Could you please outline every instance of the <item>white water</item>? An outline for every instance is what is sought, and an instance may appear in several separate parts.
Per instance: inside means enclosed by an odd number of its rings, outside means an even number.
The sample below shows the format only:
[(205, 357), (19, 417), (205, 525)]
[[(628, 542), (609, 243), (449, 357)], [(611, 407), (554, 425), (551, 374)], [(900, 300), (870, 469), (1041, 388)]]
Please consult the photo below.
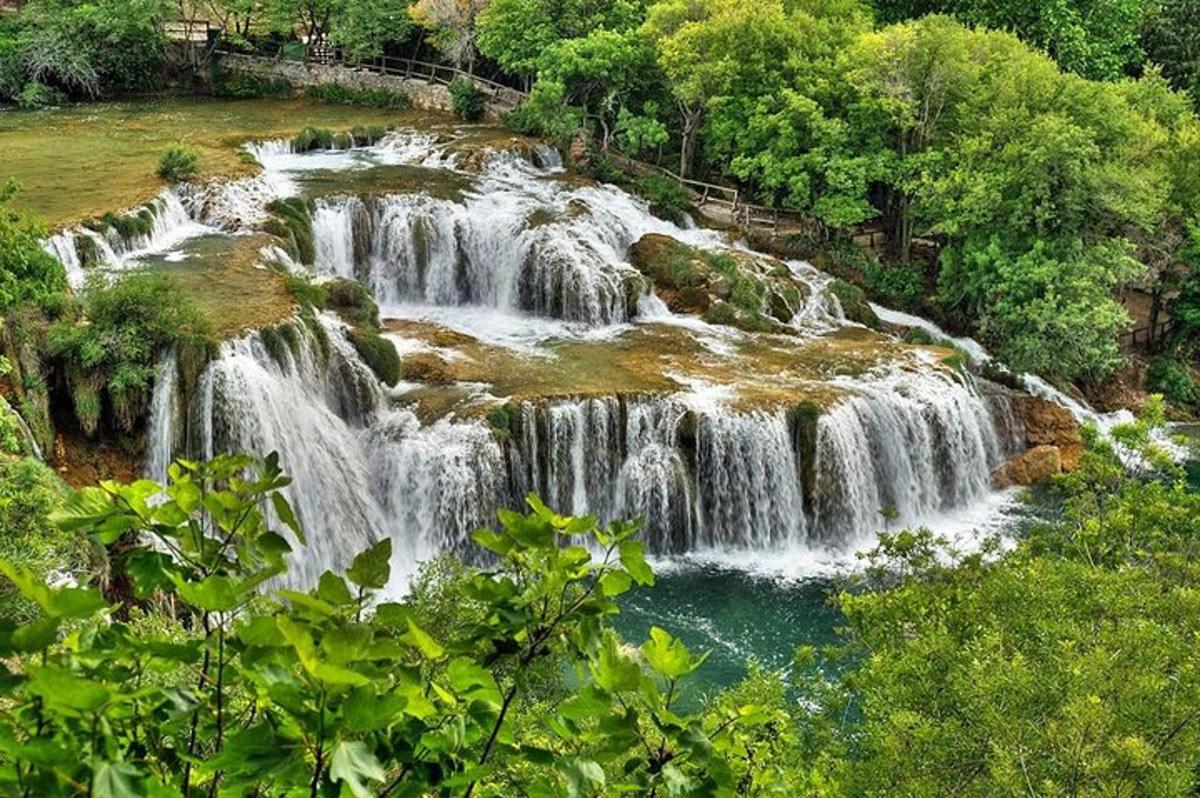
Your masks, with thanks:
[[(227, 343), (196, 386), (183, 418), (177, 416), (176, 367), (166, 358), (152, 401), (147, 471), (159, 479), (174, 456), (208, 457), (223, 451), (277, 452), (294, 481), (288, 492), (310, 540), (289, 578), (310, 585), (327, 568), (344, 567), (355, 553), (386, 534), (394, 540), (397, 588), (419, 560), (447, 550), (470, 556), (469, 533), (533, 489), (563, 512), (647, 518), (646, 541), (655, 553), (764, 564), (799, 573), (820, 570), (874, 539), (883, 506), (895, 506), (903, 523), (938, 523), (945, 530), (977, 525), (1008, 500), (990, 490), (990, 474), (1003, 455), (989, 403), (972, 388), (932, 366), (889, 370), (837, 382), (849, 398), (820, 418), (813, 452), (799, 450), (794, 423), (784, 410), (745, 412), (730, 407), (728, 387), (697, 384), (675, 397), (608, 397), (521, 405), (510, 441), (500, 441), (484, 421), (444, 419), (424, 424), (371, 375), (336, 320), (326, 316), (315, 330), (300, 322), (288, 351), (271, 353), (258, 334)], [(630, 245), (647, 232), (661, 233), (707, 249), (732, 246), (714, 231), (681, 228), (649, 215), (643, 202), (614, 188), (555, 180), (555, 160), (543, 155), (546, 171), (517, 158), (492, 158), (460, 201), (415, 194), (318, 200), (314, 229), (319, 273), (360, 279), (372, 286), (386, 315), (430, 319), (529, 354), (562, 337), (603, 340), (647, 319), (677, 325), (716, 353), (730, 346), (729, 339), (701, 321), (674, 315), (641, 288), (640, 276), (625, 260)], [(457, 161), (429, 136), (397, 135), (371, 149), (295, 156), (285, 144), (260, 145), (253, 150), (268, 170), (253, 180), (183, 191), (176, 203), (204, 225), (232, 231), (254, 225), (271, 199), (303, 191), (304, 172), (399, 163), (451, 169)], [(837, 305), (823, 296), (827, 276), (797, 262), (792, 273), (809, 287), (809, 300), (792, 324), (812, 336), (843, 325)], [(125, 264), (137, 252), (179, 241), (164, 233), (115, 258)]]
[[(153, 223), (150, 233), (126, 238), (110, 227), (98, 232), (82, 226), (72, 227), (59, 232), (44, 242), (44, 248), (63, 263), (71, 287), (77, 290), (83, 285), (90, 273), (102, 273), (110, 276), (115, 272), (137, 265), (140, 259), (171, 250), (186, 240), (212, 232), (212, 228), (193, 219), (180, 196), (173, 190), (167, 189), (145, 207), (153, 208)], [(90, 240), (95, 262), (87, 263), (80, 247), (80, 240)], [(128, 215), (137, 215), (140, 209)]]

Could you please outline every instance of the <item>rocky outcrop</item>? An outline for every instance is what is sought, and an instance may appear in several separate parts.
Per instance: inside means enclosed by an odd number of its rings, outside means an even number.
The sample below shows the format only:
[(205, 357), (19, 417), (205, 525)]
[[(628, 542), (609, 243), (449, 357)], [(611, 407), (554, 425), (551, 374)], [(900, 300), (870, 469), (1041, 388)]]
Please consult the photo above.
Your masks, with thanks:
[(657, 294), (673, 312), (701, 316), (710, 323), (734, 327), (753, 332), (793, 333), (787, 325), (801, 310), (810, 290), (808, 286), (793, 278), (786, 264), (767, 257), (732, 251), (718, 253), (696, 249), (665, 235), (647, 234), (632, 246), (629, 257), (632, 264), (651, 281)]
[(1034, 447), (1011, 459), (998, 469), (993, 476), (993, 481), (998, 490), (1014, 486), (1031, 486), (1044, 481), (1064, 471), (1062, 452), (1058, 446), (1043, 445)]
[(1043, 481), (1059, 473), (1070, 472), (1078, 469), (1083, 447), (1078, 422), (1070, 412), (1059, 404), (1030, 395), (1017, 395), (1011, 398), (1015, 420), (1024, 431), (1024, 440), (1027, 450), (1009, 460), (994, 473), (994, 482), (999, 489), (1015, 485), (1029, 486)]

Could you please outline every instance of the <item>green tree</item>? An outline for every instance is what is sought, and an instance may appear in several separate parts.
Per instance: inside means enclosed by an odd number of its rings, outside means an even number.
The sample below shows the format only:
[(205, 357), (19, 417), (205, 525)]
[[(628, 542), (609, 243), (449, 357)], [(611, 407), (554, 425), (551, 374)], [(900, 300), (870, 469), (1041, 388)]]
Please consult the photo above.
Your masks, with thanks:
[[(872, 590), (845, 591), (839, 598), (852, 636), (845, 657), (861, 657), (843, 682), (860, 723), (832, 737), (847, 753), (839, 773), (850, 795), (962, 795), (1041, 794), (1178, 796), (1194, 791), (1200, 747), (1200, 674), (1192, 661), (1197, 624), (1195, 555), (1200, 527), (1200, 496), (1188, 491), (1181, 474), (1150, 441), (1148, 423), (1115, 430), (1115, 444), (1090, 431), (1081, 470), (1061, 483), (1062, 517), (1037, 527), (1011, 554), (959, 555), (948, 565), (944, 545), (926, 530), (885, 536), (872, 557)], [(1145, 454), (1154, 478), (1131, 475), (1117, 457), (1117, 447)], [(830, 701), (825, 711), (843, 711), (847, 705)]]
[[(390, 582), (390, 539), (355, 557), (342, 576), (328, 571), (307, 591), (281, 587), (290, 550), (305, 538), (280, 490), (288, 484), (274, 458), (221, 457), (207, 464), (177, 463), (170, 468), (171, 485), (109, 483), (82, 491), (55, 516), (62, 529), (85, 532), (110, 545), (125, 537), (114, 567), (130, 577), (135, 598), (169, 606), (182, 625), (163, 629), (114, 621), (107, 601), (94, 589), (47, 586), (35, 573), (6, 562), (0, 568), (41, 612), (34, 624), (0, 626), (0, 652), (20, 661), (20, 677), (0, 681), (0, 783), (6, 791), (42, 795), (189, 794), (191, 790), (264, 795), (506, 795), (517, 789), (538, 795), (731, 794), (737, 784), (770, 784), (778, 763), (761, 760), (774, 738), (758, 729), (788, 723), (783, 708), (742, 703), (734, 696), (691, 715), (677, 707), (681, 686), (705, 661), (658, 627), (637, 652), (623, 645), (606, 624), (622, 592), (654, 582), (633, 522), (600, 527), (594, 518), (561, 518), (531, 498), (531, 514), (501, 513), (501, 529), (476, 532), (475, 540), (495, 558), (488, 570), (454, 575), (445, 584), (458, 595), (449, 623), (431, 618), (446, 636), (438, 640), (423, 625), (431, 593), (415, 604), (387, 603), (380, 592)], [(547, 673), (537, 663), (558, 660), (572, 667), (575, 688), (548, 706), (533, 693)], [(57, 632), (69, 629), (71, 644), (60, 645)]]
[(18, 184), (10, 180), (0, 190), (0, 313), (6, 313), (15, 306), (27, 302), (41, 303), (62, 293), (66, 287), (66, 276), (62, 264), (42, 248), (41, 243), (47, 231), (32, 219), (8, 204), (19, 189)]
[(885, 22), (896, 22), (935, 13), (950, 14), (965, 24), (1013, 32), (1025, 42), (1046, 51), (1065, 69), (1090, 78), (1106, 80), (1119, 78), (1136, 71), (1145, 58), (1137, 37), (1147, 4), (1146, 0), (980, 0), (874, 0), (880, 20)]

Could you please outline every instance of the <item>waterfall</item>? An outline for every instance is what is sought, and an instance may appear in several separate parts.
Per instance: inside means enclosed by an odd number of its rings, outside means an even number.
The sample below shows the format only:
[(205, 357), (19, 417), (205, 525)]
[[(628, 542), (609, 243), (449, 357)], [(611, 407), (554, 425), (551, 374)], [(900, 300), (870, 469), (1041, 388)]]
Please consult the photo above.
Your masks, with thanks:
[(228, 342), (204, 374), (189, 413), (197, 433), (194, 454), (208, 459), (218, 453), (278, 453), (293, 483), (284, 490), (305, 530), (308, 541), (302, 557), (295, 558), (288, 578), (300, 584), (313, 584), (324, 570), (346, 566), (352, 556), (376, 540), (384, 527), (382, 515), (368, 488), (372, 478), (363, 441), (354, 422), (369, 417), (381, 398), (381, 387), (355, 355), (338, 322), (323, 316), (316, 324), (294, 323), (295, 341), (282, 351), (272, 352), (258, 334)]
[(581, 218), (587, 211), (584, 205), (574, 205), (576, 217), (567, 217), (565, 210), (544, 212), (562, 214), (563, 221), (530, 225), (535, 210), (527, 196), (487, 194), (462, 203), (420, 195), (395, 195), (369, 198), (333, 197), (318, 201), (313, 223), (318, 269), (332, 276), (355, 277), (370, 285), (381, 304), (482, 305), (599, 325), (623, 322), (630, 317), (642, 284), (640, 275), (623, 261), (624, 253), (635, 238), (631, 233), (615, 234)]
[(110, 272), (128, 268), (147, 255), (170, 250), (189, 238), (208, 232), (208, 228), (194, 220), (180, 195), (168, 188), (141, 208), (118, 217), (118, 224), (148, 226), (148, 230), (125, 233), (113, 225), (79, 225), (61, 231), (43, 242), (43, 248), (63, 264), (71, 287), (77, 291), (85, 283), (90, 268)]
[(793, 447), (792, 436), (782, 410), (770, 413), (758, 411), (746, 414), (719, 413), (701, 416), (697, 437), (697, 463), (703, 548), (739, 547), (760, 549), (805, 542), (806, 525), (799, 478), (797, 453)]
[(175, 458), (181, 432), (178, 415), (180, 409), (178, 390), (179, 377), (177, 357), (173, 347), (165, 350), (156, 369), (154, 387), (150, 405), (145, 470), (148, 477), (164, 485), (167, 480), (169, 467)]
[[(473, 558), (470, 533), (533, 490), (560, 512), (645, 520), (645, 544), (655, 554), (746, 552), (763, 558), (784, 550), (847, 552), (868, 542), (884, 524), (880, 510), (894, 507), (904, 525), (918, 524), (981, 503), (991, 495), (991, 473), (1011, 448), (1012, 416), (1004, 397), (919, 357), (900, 358), (855, 375), (820, 378), (821, 405), (802, 412), (784, 397), (755, 406), (738, 405), (736, 386), (699, 384), (680, 377), (676, 393), (645, 395), (620, 390), (578, 397), (558, 394), (507, 400), (487, 395), (487, 386), (466, 386), (475, 403), (471, 413), (429, 413), (410, 385), (386, 390), (361, 359), (341, 321), (326, 315), (293, 320), (282, 334), (252, 334), (226, 343), (182, 405), (174, 360), (165, 354), (152, 400), (147, 472), (160, 479), (174, 453), (207, 458), (218, 452), (278, 453), (292, 484), (286, 489), (310, 541), (288, 577), (297, 584), (313, 584), (324, 570), (340, 568), (369, 543), (390, 536), (398, 575), (442, 551)], [(308, 172), (365, 169), (392, 164), (472, 170), (468, 188), (454, 192), (343, 192), (317, 196), (312, 219), (317, 274), (360, 280), (371, 288), (386, 315), (470, 325), (482, 340), (526, 354), (548, 355), (547, 341), (614, 341), (633, 323), (671, 325), (704, 343), (700, 351), (733, 358), (749, 337), (671, 313), (627, 260), (631, 245), (647, 233), (660, 233), (703, 249), (739, 247), (715, 231), (679, 227), (650, 215), (645, 202), (615, 188), (558, 178), (555, 152), (468, 159), (436, 135), (394, 132), (374, 147), (297, 155), (286, 141), (249, 147), (265, 168), (263, 175), (218, 186), (180, 188), (178, 204), (203, 224), (231, 231), (256, 225), (271, 198), (305, 193)], [(820, 336), (847, 325), (826, 289), (831, 277), (797, 261), (788, 268), (808, 292), (792, 323), (796, 336)], [(498, 432), (481, 415), (505, 400), (508, 429)], [(545, 368), (574, 367), (547, 356)], [(771, 347), (771, 335), (752, 342)]]

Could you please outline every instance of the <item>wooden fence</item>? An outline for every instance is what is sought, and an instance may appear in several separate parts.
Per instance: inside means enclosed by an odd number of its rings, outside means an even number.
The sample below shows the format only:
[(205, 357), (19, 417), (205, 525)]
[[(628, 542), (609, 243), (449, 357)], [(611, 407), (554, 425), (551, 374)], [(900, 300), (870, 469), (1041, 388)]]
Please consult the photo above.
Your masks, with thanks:
[[(654, 172), (678, 183), (688, 191), (694, 204), (710, 218), (774, 238), (780, 236), (801, 234), (822, 238), (827, 236), (828, 230), (820, 221), (797, 212), (744, 202), (738, 188), (684, 177), (668, 169), (609, 152), (611, 159), (628, 170), (638, 173)], [(525, 92), (451, 66), (414, 59), (388, 56), (356, 60), (347, 58), (339, 49), (326, 46), (316, 46), (305, 49), (306, 62), (449, 86), (457, 79), (468, 79), (483, 91), (490, 102), (503, 108), (515, 108), (529, 95)], [(286, 57), (281, 46), (276, 46), (273, 51), (260, 45), (250, 52), (223, 43), (217, 48), (222, 52), (276, 60)]]

